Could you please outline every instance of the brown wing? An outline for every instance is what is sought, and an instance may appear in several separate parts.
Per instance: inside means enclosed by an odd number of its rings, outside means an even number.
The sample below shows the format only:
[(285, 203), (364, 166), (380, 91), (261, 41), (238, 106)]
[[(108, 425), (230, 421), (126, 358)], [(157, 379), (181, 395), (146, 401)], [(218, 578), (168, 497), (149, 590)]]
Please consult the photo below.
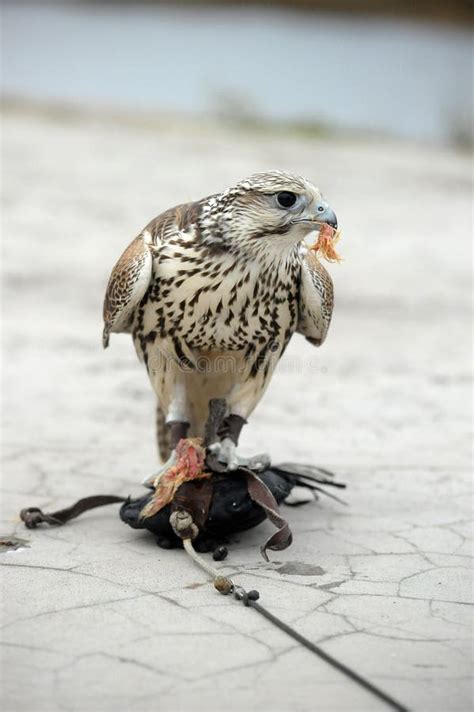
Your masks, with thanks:
[(150, 233), (146, 231), (134, 239), (124, 252), (116, 264), (111, 274), (106, 291), (103, 308), (104, 327), (103, 332), (103, 347), (107, 347), (109, 343), (109, 336), (111, 332), (128, 332), (134, 309), (138, 306), (149, 285), (152, 273), (152, 255), (148, 244), (151, 239)]
[(297, 331), (303, 335), (314, 345), (319, 346), (324, 342), (328, 331), (332, 315), (334, 299), (333, 294), (333, 284), (329, 274), (312, 251), (308, 250), (303, 259), (301, 271), (301, 283), (299, 299), (299, 311)]
[(152, 220), (144, 229), (142, 233), (129, 245), (116, 264), (110, 277), (104, 301), (103, 314), (104, 319), (103, 342), (104, 349), (108, 346), (110, 333), (115, 332), (125, 332), (129, 331), (134, 309), (138, 306), (149, 285), (152, 274), (153, 259), (152, 254), (153, 247), (167, 241), (177, 233), (186, 230), (197, 221), (201, 212), (203, 200), (195, 203), (188, 203), (171, 208)]

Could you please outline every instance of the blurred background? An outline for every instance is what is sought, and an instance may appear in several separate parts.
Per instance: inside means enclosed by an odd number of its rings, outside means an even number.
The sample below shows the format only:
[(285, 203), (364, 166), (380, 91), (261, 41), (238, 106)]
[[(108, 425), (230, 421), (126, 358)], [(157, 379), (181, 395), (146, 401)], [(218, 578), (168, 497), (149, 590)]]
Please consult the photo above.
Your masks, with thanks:
[(291, 2), (103, 2), (99, 1), (27, 2), (14, 0), (3, 3), (4, 89), (7, 96), (99, 107), (112, 107), (146, 115), (157, 111), (205, 117), (210, 116), (252, 125), (268, 122), (308, 132), (341, 130), (465, 144), (472, 139), (471, 102), (471, 1), (384, 0), (298, 0)]

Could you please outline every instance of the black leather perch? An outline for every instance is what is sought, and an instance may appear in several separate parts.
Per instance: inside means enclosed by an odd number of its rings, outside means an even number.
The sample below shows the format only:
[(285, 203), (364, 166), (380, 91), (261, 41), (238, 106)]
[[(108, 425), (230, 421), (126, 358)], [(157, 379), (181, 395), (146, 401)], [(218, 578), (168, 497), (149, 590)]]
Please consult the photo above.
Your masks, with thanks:
[[(213, 491), (208, 514), (204, 523), (204, 529), (194, 543), (199, 551), (208, 551), (231, 534), (249, 529), (261, 523), (266, 517), (264, 510), (250, 499), (247, 488), (246, 481), (238, 471), (234, 473), (217, 474), (212, 477)], [(182, 541), (174, 532), (169, 521), (173, 504), (168, 504), (155, 515), (145, 518), (140, 518), (140, 513), (152, 497), (152, 493), (148, 492), (143, 497), (124, 503), (120, 510), (120, 519), (135, 529), (146, 529), (156, 535), (158, 544), (166, 548), (182, 547)], [(290, 493), (293, 485), (286, 478), (271, 471), (259, 475), (279, 503)], [(210, 542), (206, 547), (206, 540)], [(196, 492), (200, 487), (196, 486)]]
[[(198, 522), (201, 532), (194, 542), (197, 551), (210, 551), (233, 534), (252, 528), (263, 522), (268, 515), (263, 507), (249, 494), (248, 470), (242, 469), (234, 472), (218, 473), (213, 474), (210, 480), (203, 480), (182, 485), (179, 492), (186, 490), (185, 497), (178, 498), (177, 505), (190, 510), (197, 504), (199, 509), (205, 509), (205, 516)], [(273, 466), (258, 474), (259, 478), (269, 490), (278, 504), (282, 503), (296, 485), (304, 487), (330, 495), (322, 486), (344, 487), (344, 485), (333, 480), (332, 474), (324, 470), (289, 464)], [(134, 529), (147, 529), (157, 537), (157, 543), (164, 548), (182, 547), (182, 541), (174, 532), (169, 521), (175, 502), (167, 505), (156, 514), (146, 518), (141, 518), (140, 514), (153, 495), (150, 491), (143, 497), (125, 502), (120, 509), (120, 518)], [(206, 507), (206, 496), (203, 492), (209, 485), (211, 489)], [(194, 519), (200, 520), (193, 511)]]

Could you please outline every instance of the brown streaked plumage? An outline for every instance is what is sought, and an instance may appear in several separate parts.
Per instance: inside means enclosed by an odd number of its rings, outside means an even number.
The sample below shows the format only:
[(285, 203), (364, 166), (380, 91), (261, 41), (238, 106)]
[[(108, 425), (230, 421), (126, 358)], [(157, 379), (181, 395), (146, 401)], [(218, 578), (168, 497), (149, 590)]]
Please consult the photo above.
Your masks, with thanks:
[(110, 331), (123, 332), (129, 331), (133, 310), (145, 293), (149, 285), (152, 271), (152, 257), (148, 244), (147, 233), (143, 233), (134, 239), (124, 252), (115, 266), (108, 283), (103, 308), (104, 327), (103, 332), (103, 347), (107, 347), (109, 343)]
[[(245, 422), (264, 392), (292, 334), (297, 330), (317, 346), (325, 340), (334, 303), (331, 278), (315, 255), (305, 248), (303, 238), (320, 223), (336, 224), (334, 214), (313, 185), (299, 176), (273, 171), (254, 175), (222, 193), (168, 210), (150, 222), (123, 254), (112, 272), (104, 303), (104, 347), (108, 344), (110, 332), (132, 332), (137, 353), (144, 362), (159, 402), (157, 420), (161, 455), (171, 446), (164, 422), (183, 424), (182, 434), (194, 436), (202, 435), (210, 397), (223, 397), (227, 400), (229, 418)], [(232, 447), (228, 444), (224, 459), (232, 458)]]

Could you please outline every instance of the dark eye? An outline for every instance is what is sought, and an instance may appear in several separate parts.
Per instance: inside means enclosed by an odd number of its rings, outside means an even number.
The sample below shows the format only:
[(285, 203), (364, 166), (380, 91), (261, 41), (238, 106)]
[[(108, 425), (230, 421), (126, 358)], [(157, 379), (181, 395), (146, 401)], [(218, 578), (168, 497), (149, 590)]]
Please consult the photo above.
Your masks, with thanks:
[(277, 194), (277, 201), (280, 206), (286, 208), (290, 208), (296, 203), (297, 197), (293, 192), (286, 191), (282, 191)]

